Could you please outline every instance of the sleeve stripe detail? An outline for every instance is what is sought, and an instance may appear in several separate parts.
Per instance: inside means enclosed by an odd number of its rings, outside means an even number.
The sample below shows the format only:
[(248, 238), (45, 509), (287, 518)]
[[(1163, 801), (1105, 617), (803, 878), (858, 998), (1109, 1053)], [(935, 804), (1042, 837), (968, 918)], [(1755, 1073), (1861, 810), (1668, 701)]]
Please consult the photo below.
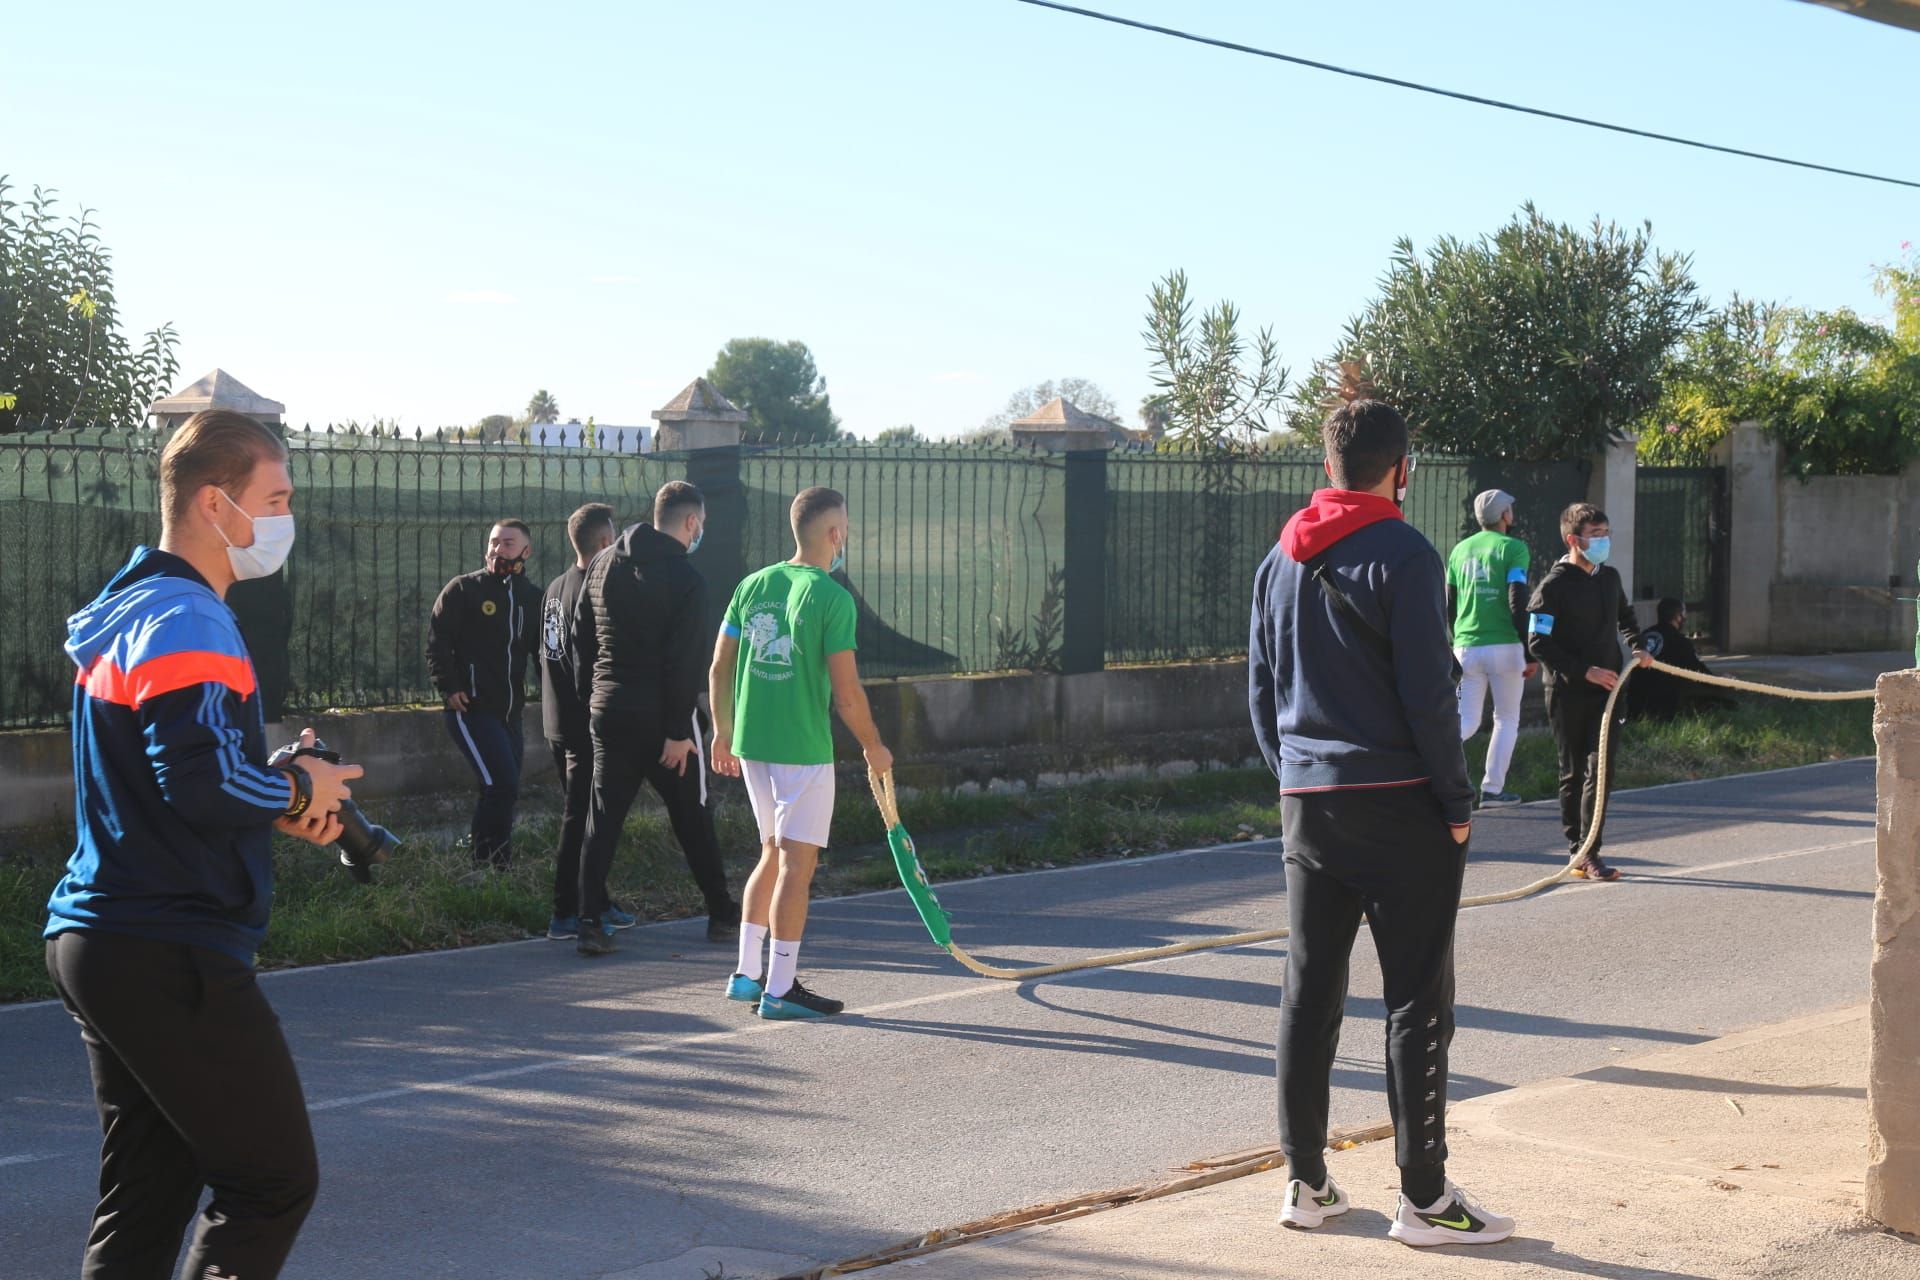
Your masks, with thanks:
[(284, 781), (248, 764), (241, 755), (241, 733), (228, 722), (221, 704), (226, 692), (220, 685), (204, 684), (197, 718), (218, 740), (223, 790), (242, 801), (279, 812), (285, 809), (288, 795)]
[(742, 634), (741, 628), (730, 621), (723, 623), (722, 629), (722, 634), (729, 639), (739, 639)]
[(140, 663), (125, 672), (104, 655), (89, 668), (78, 672), (75, 683), (84, 687), (89, 696), (101, 701), (137, 709), (147, 700), (198, 684), (218, 685), (245, 699), (254, 695), (258, 685), (249, 659), (201, 650), (164, 655)]

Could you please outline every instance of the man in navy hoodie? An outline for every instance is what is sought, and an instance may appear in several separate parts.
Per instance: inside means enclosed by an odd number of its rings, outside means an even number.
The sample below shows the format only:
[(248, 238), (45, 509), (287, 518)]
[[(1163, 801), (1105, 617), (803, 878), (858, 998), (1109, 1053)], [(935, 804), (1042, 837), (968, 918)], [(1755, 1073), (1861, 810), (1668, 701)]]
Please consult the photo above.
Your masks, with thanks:
[(204, 1189), (213, 1195), (194, 1232), (183, 1275), (261, 1280), (277, 1275), (315, 1196), (318, 1170), (301, 1087), (276, 1017), (254, 979), (253, 957), (267, 927), (272, 890), (271, 835), (275, 829), (322, 846), (338, 840), (338, 808), (361, 769), (304, 757), (297, 768), (269, 769), (255, 671), (225, 593), (235, 580), (270, 576), (284, 561), (294, 539), (285, 449), (274, 433), (236, 412), (197, 413), (170, 439), (160, 459), (160, 548), (139, 547), (98, 598), (69, 619), (66, 650), (78, 669), (72, 715), (78, 844), (48, 905), (46, 959), (55, 988), (82, 1031), (103, 1131), (100, 1190), (81, 1274), (91, 1280), (170, 1277)]
[(1482, 1210), (1446, 1177), (1444, 1120), (1448, 1050), (1454, 1029), (1452, 945), (1474, 798), (1460, 742), (1456, 689), (1460, 673), (1451, 648), (1441, 559), (1427, 539), (1403, 520), (1400, 507), (1413, 468), (1405, 420), (1385, 403), (1353, 396), (1330, 413), (1323, 429), (1327, 472), (1333, 484), (1289, 520), (1256, 577), (1250, 640), (1250, 701), (1256, 739), (1280, 782), (1290, 937), (1277, 1052), (1281, 1140), (1291, 1170), (1280, 1222), (1309, 1229), (1350, 1207), (1325, 1164), (1331, 1068), (1344, 1012), (1350, 953), (1364, 917), (1380, 960), (1387, 1017), (1388, 1092), (1402, 1189), (1389, 1236), (1411, 1245), (1493, 1243), (1512, 1234), (1513, 1220)]

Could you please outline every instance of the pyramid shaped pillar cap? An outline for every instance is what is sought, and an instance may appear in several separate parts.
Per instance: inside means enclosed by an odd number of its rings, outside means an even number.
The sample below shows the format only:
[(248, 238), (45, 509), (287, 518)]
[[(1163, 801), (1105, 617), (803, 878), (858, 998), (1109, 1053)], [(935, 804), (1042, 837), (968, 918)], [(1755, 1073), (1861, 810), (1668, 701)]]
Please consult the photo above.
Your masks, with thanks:
[(280, 425), (286, 405), (258, 394), (223, 369), (216, 368), (186, 387), (149, 405), (146, 413), (162, 428), (171, 428), (182, 424), (195, 413), (217, 409), (237, 411), (266, 424)]
[(692, 382), (662, 408), (652, 411), (651, 415), (659, 424), (656, 450), (675, 451), (738, 446), (741, 442), (743, 425), (750, 415), (733, 404), (703, 376)]

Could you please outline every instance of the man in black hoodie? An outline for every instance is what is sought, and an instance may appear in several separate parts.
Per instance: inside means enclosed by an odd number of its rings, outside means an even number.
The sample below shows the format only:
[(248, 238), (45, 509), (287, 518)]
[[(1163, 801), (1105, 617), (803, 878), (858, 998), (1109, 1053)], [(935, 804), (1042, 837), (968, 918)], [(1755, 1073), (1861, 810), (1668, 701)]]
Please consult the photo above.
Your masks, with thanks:
[[(593, 755), (587, 702), (581, 697), (577, 657), (574, 649), (573, 620), (590, 561), (612, 544), (617, 531), (613, 508), (603, 503), (587, 503), (576, 510), (568, 520), (568, 538), (576, 553), (576, 562), (549, 584), (542, 601), (540, 644), (543, 728), (563, 791), (563, 813), (555, 861), (554, 906), (546, 936), (556, 940), (572, 940), (577, 936), (579, 908), (579, 865), (592, 801)], [(631, 927), (636, 921), (631, 914), (609, 906), (601, 922), (613, 928)]]
[[(1570, 855), (1578, 851), (1593, 821), (1598, 795), (1598, 752), (1607, 701), (1623, 670), (1620, 642), (1624, 637), (1641, 667), (1652, 662), (1618, 572), (1607, 565), (1612, 542), (1607, 513), (1588, 503), (1574, 503), (1562, 512), (1560, 528), (1569, 553), (1550, 568), (1530, 599), (1528, 653), (1546, 669), (1546, 706), (1558, 749), (1560, 812)], [(1620, 874), (1600, 857), (1598, 839), (1574, 874), (1600, 881), (1618, 880)]]
[(524, 751), (521, 717), (525, 702), (527, 668), (536, 632), (540, 593), (523, 575), (531, 547), (530, 527), (520, 519), (501, 519), (489, 529), (485, 568), (450, 579), (432, 606), (427, 649), (428, 674), (444, 698), (446, 729), (481, 785), (471, 824), (472, 854), (477, 872), (505, 867), (511, 861), (511, 839)]
[(1356, 398), (1331, 412), (1323, 429), (1331, 485), (1289, 521), (1256, 577), (1249, 652), (1251, 710), (1256, 739), (1280, 782), (1290, 937), (1277, 1052), (1281, 1141), (1291, 1170), (1280, 1220), (1286, 1227), (1313, 1228), (1350, 1207), (1325, 1166), (1330, 1074), (1344, 1011), (1349, 960), (1360, 921), (1366, 918), (1380, 962), (1387, 1019), (1388, 1091), (1402, 1191), (1389, 1235), (1411, 1245), (1492, 1243), (1510, 1236), (1514, 1222), (1477, 1207), (1446, 1177), (1445, 1106), (1448, 1052), (1454, 1029), (1453, 939), (1474, 799), (1459, 736), (1458, 675), (1444, 603), (1444, 570), (1435, 548), (1402, 518), (1400, 506), (1413, 467), (1405, 422), (1393, 407)]
[(712, 651), (705, 582), (687, 558), (702, 540), (706, 516), (703, 496), (694, 485), (678, 481), (663, 486), (654, 498), (654, 524), (635, 524), (589, 566), (574, 615), (574, 642), (580, 691), (588, 707), (593, 754), (592, 803), (580, 866), (578, 949), (582, 955), (604, 955), (616, 948), (606, 921), (608, 872), (624, 821), (643, 780), (658, 792), (709, 911), (708, 939), (727, 943), (737, 935), (740, 908), (729, 893), (713, 821), (704, 744), (708, 730), (696, 706)]

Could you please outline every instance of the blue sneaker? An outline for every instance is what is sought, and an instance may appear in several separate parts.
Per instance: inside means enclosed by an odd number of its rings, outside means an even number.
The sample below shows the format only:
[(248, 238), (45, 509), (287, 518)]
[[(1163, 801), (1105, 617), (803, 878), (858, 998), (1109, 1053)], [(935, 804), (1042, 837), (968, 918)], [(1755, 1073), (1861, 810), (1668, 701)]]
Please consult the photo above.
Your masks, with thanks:
[(625, 911), (610, 903), (602, 914), (601, 923), (607, 930), (622, 930), (634, 927), (638, 923), (636, 915)]
[(763, 998), (763, 986), (761, 982), (746, 977), (738, 972), (731, 976), (725, 992), (727, 1000), (751, 1003), (756, 1003)]
[(557, 915), (550, 918), (545, 937), (554, 940), (572, 940), (578, 935), (579, 920), (577, 916), (562, 917)]
[(843, 1002), (821, 996), (806, 989), (796, 980), (784, 996), (763, 995), (757, 1007), (758, 1015), (766, 1020), (796, 1020), (825, 1018), (841, 1013), (844, 1008)]

